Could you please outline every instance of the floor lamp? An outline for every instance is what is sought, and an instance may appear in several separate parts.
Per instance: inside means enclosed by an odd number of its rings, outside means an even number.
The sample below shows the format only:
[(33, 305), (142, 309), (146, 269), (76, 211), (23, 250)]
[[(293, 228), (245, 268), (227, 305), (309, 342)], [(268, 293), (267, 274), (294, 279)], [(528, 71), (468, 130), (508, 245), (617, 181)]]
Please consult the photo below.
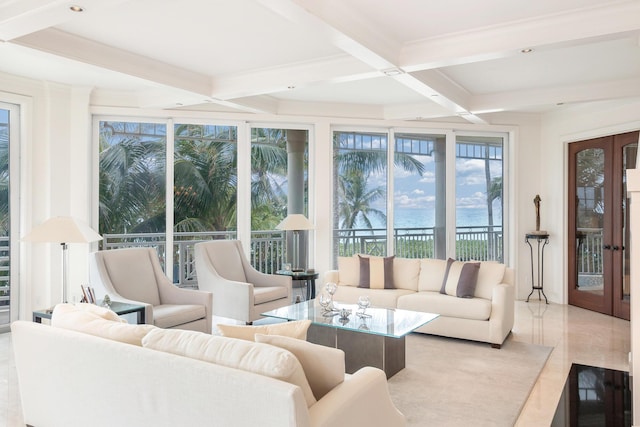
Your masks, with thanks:
[(62, 248), (63, 275), (62, 286), (62, 302), (67, 302), (67, 285), (68, 243), (89, 243), (102, 240), (101, 236), (85, 223), (72, 217), (66, 217), (61, 216), (54, 217), (35, 227), (22, 239), (24, 241), (38, 243), (59, 243)]
[(275, 227), (279, 230), (293, 231), (294, 254), (293, 255), (293, 271), (301, 271), (299, 263), (299, 231), (313, 229), (314, 225), (302, 214), (289, 214), (282, 222)]

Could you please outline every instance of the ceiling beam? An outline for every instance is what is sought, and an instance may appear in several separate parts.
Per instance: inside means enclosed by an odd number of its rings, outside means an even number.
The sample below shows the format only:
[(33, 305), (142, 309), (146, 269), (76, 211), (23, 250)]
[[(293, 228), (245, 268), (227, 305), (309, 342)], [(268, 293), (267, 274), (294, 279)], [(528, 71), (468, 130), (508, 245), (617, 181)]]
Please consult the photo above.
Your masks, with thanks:
[(14, 39), (11, 43), (46, 52), (63, 57), (140, 78), (163, 85), (195, 93), (201, 96), (210, 96), (211, 90), (211, 82), (209, 76), (204, 75), (169, 64), (83, 38), (55, 29), (47, 29)]
[(510, 23), (478, 30), (421, 40), (405, 45), (402, 50), (399, 66), (405, 71), (410, 72), (501, 58), (520, 54), (523, 48), (559, 47), (586, 43), (594, 40), (625, 36), (633, 33), (640, 34), (640, 1), (615, 4), (608, 3), (604, 6), (591, 8), (580, 11), (573, 10), (566, 13)]

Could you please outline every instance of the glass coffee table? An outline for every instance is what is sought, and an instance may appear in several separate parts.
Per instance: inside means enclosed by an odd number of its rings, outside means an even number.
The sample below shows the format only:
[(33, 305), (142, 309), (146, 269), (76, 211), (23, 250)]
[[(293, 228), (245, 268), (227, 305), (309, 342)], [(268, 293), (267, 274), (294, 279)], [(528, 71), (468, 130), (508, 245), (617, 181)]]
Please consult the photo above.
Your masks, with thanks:
[(290, 321), (307, 319), (313, 321), (307, 333), (307, 340), (314, 343), (341, 349), (345, 352), (346, 373), (352, 373), (365, 366), (373, 366), (384, 370), (388, 379), (405, 367), (405, 336), (421, 326), (437, 318), (438, 314), (411, 311), (405, 310), (369, 307), (365, 310), (365, 318), (357, 314), (358, 308), (355, 304), (334, 303), (337, 309), (344, 308), (352, 312), (347, 318), (342, 318), (339, 313), (326, 314), (315, 299), (262, 313), (263, 316), (284, 319)]

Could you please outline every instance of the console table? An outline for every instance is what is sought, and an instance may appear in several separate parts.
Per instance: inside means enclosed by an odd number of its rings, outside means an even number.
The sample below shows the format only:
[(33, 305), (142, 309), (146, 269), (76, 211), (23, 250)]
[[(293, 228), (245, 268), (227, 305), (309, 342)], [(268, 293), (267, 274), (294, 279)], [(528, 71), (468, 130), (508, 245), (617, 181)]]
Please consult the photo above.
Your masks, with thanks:
[(316, 291), (315, 288), (315, 280), (319, 277), (319, 273), (315, 272), (283, 270), (277, 270), (274, 274), (289, 276), (295, 281), (304, 281), (306, 284), (306, 300), (310, 300), (315, 298)]
[[(543, 289), (543, 282), (544, 278), (543, 274), (544, 270), (544, 249), (549, 241), (549, 233), (527, 233), (525, 236), (525, 241), (530, 249), (531, 265), (532, 289), (526, 300), (527, 303), (532, 294), (537, 290), (538, 292), (538, 297), (541, 301), (541, 295), (544, 296), (545, 301), (548, 305), (548, 300)], [(534, 277), (534, 255), (533, 247), (530, 240), (535, 240), (537, 243), (537, 277)]]

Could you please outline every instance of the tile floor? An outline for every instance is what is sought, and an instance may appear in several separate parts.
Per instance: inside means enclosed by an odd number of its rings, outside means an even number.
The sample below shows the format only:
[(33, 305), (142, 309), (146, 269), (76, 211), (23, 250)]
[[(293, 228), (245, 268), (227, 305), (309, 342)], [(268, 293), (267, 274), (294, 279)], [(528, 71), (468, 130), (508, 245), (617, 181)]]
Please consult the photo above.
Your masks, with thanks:
[[(519, 300), (516, 304), (516, 320), (512, 335), (509, 339), (554, 347), (553, 351), (518, 419), (517, 426), (550, 426), (572, 363), (596, 366), (619, 370), (628, 371), (628, 355), (630, 348), (630, 326), (629, 322), (574, 307), (534, 301), (527, 303)], [(12, 351), (10, 334), (0, 334), (0, 426), (23, 426)]]

